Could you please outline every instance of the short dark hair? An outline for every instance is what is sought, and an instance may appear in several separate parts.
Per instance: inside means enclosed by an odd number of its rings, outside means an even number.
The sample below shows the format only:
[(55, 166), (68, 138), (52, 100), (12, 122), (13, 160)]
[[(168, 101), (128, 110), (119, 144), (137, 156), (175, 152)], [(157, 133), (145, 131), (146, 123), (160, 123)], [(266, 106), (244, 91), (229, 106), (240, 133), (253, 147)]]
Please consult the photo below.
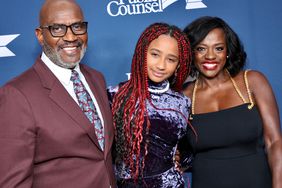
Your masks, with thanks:
[[(225, 21), (220, 18), (216, 17), (204, 16), (195, 20), (191, 23), (185, 27), (184, 32), (188, 37), (190, 41), (191, 47), (194, 50), (197, 45), (207, 36), (210, 31), (217, 28), (222, 29), (225, 34), (225, 38), (227, 47), (227, 51), (228, 59), (227, 59), (225, 67), (229, 72), (232, 76), (234, 76), (239, 73), (240, 70), (244, 67), (246, 60), (247, 55), (244, 49), (243, 45), (238, 36), (233, 30)], [(197, 71), (197, 70), (193, 63), (192, 62), (191, 73), (194, 77)]]

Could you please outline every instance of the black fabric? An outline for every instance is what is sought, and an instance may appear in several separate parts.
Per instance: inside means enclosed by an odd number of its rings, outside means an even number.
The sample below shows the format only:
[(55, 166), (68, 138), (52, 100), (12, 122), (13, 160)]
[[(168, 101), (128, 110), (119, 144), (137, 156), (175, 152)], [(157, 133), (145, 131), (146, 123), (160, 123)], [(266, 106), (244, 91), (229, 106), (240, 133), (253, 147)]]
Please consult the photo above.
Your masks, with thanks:
[(196, 143), (195, 139), (189, 141), (195, 152), (195, 158), (192, 166), (192, 188), (266, 188), (271, 187), (271, 177), (266, 155), (264, 149), (262, 126), (262, 121), (259, 113), (255, 105), (250, 111), (247, 107), (248, 104), (244, 104), (216, 112), (197, 114), (193, 116), (192, 124), (197, 132), (198, 134), (198, 140)]

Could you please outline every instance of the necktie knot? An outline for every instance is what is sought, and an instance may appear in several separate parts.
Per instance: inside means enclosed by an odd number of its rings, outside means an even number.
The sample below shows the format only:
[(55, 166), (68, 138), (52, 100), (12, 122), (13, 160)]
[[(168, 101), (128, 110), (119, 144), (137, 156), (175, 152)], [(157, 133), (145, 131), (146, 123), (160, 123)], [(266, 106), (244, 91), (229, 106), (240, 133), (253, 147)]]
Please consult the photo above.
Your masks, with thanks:
[(79, 75), (77, 71), (73, 70), (72, 71), (72, 72), (70, 80), (73, 82), (78, 81), (76, 80), (80, 80), (79, 77)]

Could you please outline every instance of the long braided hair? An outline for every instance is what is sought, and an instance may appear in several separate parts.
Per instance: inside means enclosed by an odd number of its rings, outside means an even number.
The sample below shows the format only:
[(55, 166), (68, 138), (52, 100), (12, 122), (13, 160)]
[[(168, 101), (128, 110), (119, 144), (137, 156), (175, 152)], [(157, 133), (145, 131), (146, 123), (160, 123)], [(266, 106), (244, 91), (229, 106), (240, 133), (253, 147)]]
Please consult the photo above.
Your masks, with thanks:
[(187, 77), (190, 70), (191, 58), (191, 53), (190, 44), (186, 36), (178, 27), (162, 23), (155, 23), (146, 28), (141, 35), (136, 45), (135, 51), (133, 56), (131, 68), (131, 77), (125, 84), (120, 87), (114, 97), (112, 107), (114, 126), (116, 130), (115, 132), (116, 142), (116, 160), (124, 161), (130, 167), (130, 175), (135, 179), (137, 179), (144, 169), (144, 163), (145, 157), (141, 160), (143, 160), (140, 164), (140, 157), (146, 155), (147, 151), (147, 143), (145, 143), (145, 149), (140, 147), (143, 140), (142, 132), (145, 131), (148, 133), (150, 127), (150, 123), (147, 114), (146, 103), (147, 99), (152, 105), (148, 89), (147, 57), (148, 45), (162, 34), (168, 35), (176, 39), (178, 44), (179, 58), (179, 64), (175, 74), (169, 79), (172, 90), (180, 91), (184, 82)]

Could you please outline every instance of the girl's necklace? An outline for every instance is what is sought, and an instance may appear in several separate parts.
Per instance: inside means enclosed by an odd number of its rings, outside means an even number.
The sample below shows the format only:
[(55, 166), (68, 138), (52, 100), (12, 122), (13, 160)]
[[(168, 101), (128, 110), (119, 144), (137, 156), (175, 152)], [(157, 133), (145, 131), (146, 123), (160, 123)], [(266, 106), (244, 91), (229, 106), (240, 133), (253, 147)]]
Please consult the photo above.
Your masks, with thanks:
[(157, 89), (159, 88), (154, 89), (149, 87), (148, 90), (149, 92), (157, 94), (164, 93), (168, 91), (170, 86), (169, 82), (167, 82), (165, 87), (162, 89)]

